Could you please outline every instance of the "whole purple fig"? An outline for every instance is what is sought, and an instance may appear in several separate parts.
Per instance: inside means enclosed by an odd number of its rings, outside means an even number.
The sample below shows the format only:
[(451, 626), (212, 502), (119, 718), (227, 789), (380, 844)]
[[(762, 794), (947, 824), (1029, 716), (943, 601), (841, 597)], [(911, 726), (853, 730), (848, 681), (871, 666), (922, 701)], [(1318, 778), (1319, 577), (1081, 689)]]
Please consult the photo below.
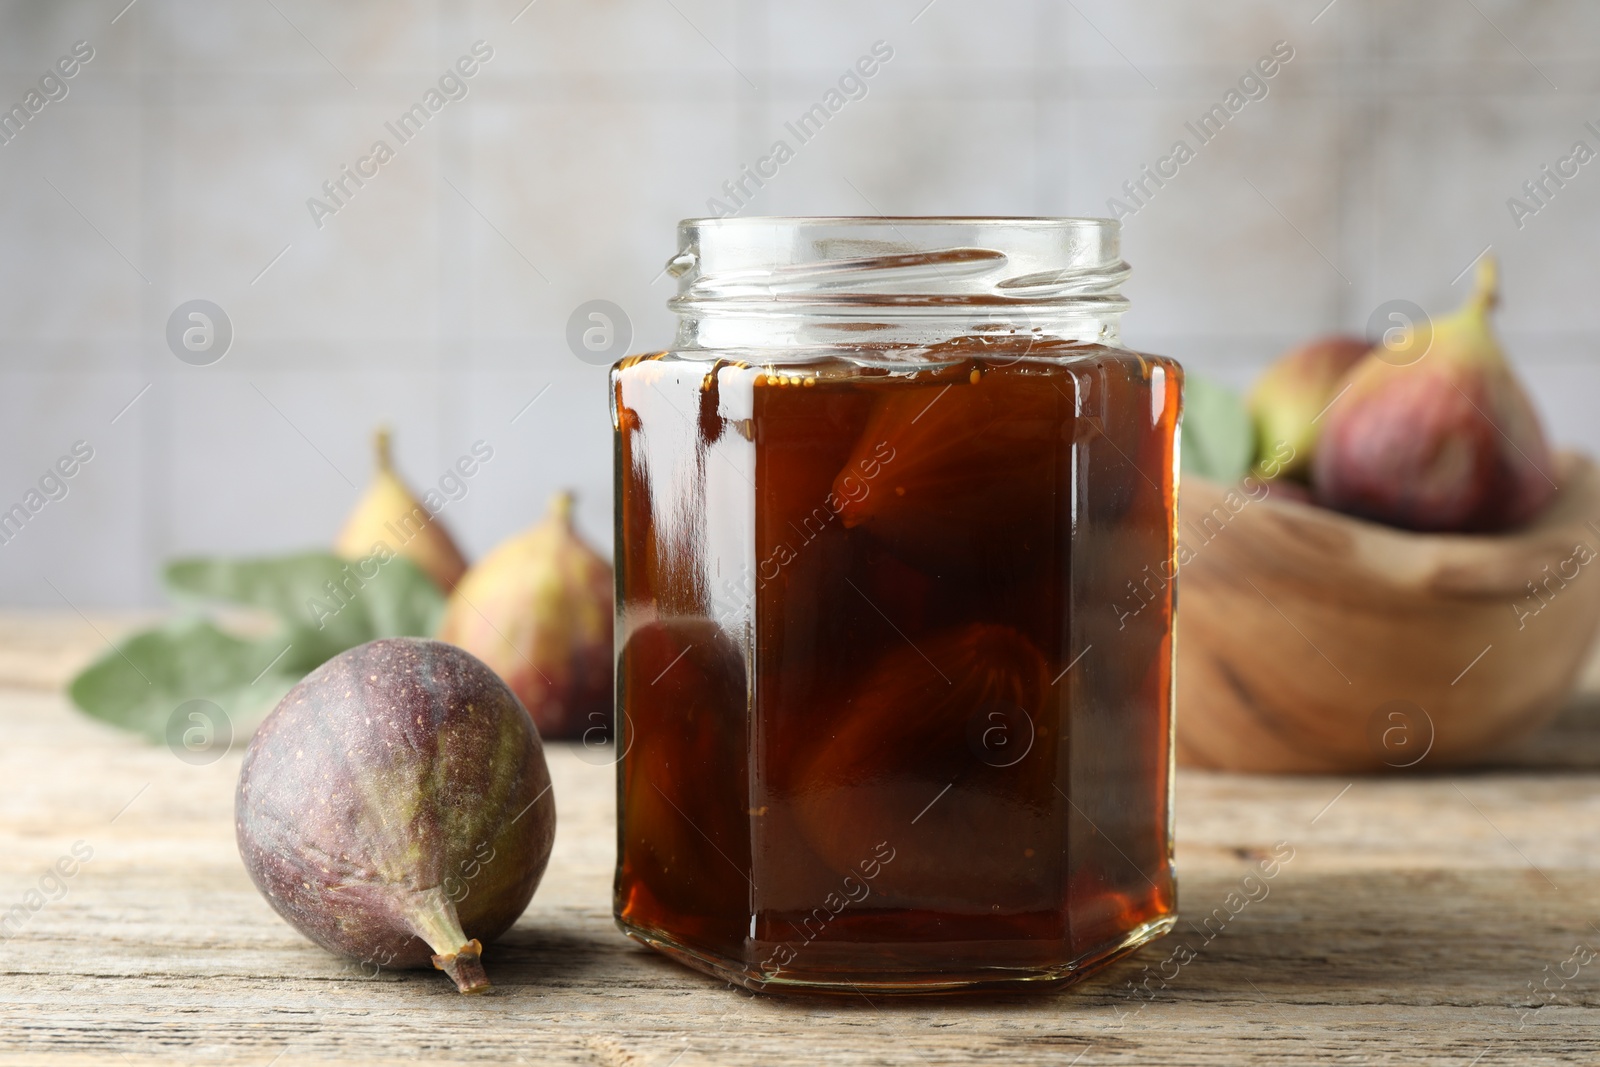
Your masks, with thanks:
[(237, 844), (257, 889), (286, 921), (324, 948), (378, 967), (438, 967), (466, 994), (489, 989), (480, 959), (482, 945), (508, 929), (525, 909), (546, 867), (554, 838), (555, 812), (541, 741), (527, 712), (493, 671), (462, 649), (430, 639), (381, 639), (349, 650), (328, 661), (294, 687), (255, 733), (245, 755), (236, 798)]
[(1257, 457), (1279, 457), (1285, 449), (1289, 458), (1277, 464), (1277, 475), (1303, 481), (1310, 465), (1317, 434), (1316, 420), (1336, 395), (1346, 374), (1366, 355), (1372, 346), (1363, 339), (1342, 335), (1331, 335), (1312, 340), (1279, 357), (1262, 375), (1248, 397), (1247, 404), (1256, 424)]
[(1347, 392), (1329, 408), (1313, 459), (1312, 486), (1317, 503), (1348, 513), (1416, 531), (1491, 532), (1518, 526), (1533, 517), (1555, 495), (1549, 447), (1532, 404), (1519, 385), (1491, 329), (1488, 316), (1498, 299), (1495, 261), (1486, 255), (1480, 265), (1476, 292), (1459, 312), (1432, 324), (1430, 332), (1409, 329), (1397, 348), (1377, 347), (1349, 374)]

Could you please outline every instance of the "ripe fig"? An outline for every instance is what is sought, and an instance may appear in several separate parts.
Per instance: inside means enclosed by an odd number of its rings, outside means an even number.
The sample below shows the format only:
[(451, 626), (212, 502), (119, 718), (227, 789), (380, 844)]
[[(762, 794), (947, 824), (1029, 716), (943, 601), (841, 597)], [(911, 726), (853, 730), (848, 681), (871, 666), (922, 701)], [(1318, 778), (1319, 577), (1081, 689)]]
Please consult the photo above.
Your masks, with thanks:
[(1351, 373), (1348, 392), (1328, 410), (1313, 462), (1312, 485), (1317, 503), (1355, 515), (1418, 531), (1490, 532), (1514, 527), (1532, 518), (1554, 495), (1549, 448), (1536, 413), (1511, 370), (1489, 325), (1489, 313), (1497, 301), (1497, 270), (1493, 259), (1486, 256), (1480, 265), (1475, 293), (1458, 313), (1431, 325), (1431, 345), (1419, 352), (1407, 352), (1407, 344), (1422, 345), (1413, 331), (1397, 351), (1377, 347)]
[(394, 471), (390, 452), (390, 434), (385, 427), (375, 432), (376, 474), (373, 482), (351, 512), (335, 543), (335, 554), (354, 561), (368, 557), (381, 541), (392, 552), (412, 561), (444, 591), (449, 593), (467, 570), (467, 562), (444, 527), (427, 505), (419, 501)]
[(576, 738), (593, 729), (610, 735), (613, 685), (613, 571), (608, 562), (578, 536), (572, 522), (573, 495), (564, 491), (553, 499), (545, 520), (501, 544), (469, 571), (448, 602), (437, 638), (463, 647), (493, 668), (529, 710), (543, 737), (554, 739)]
[(1292, 458), (1281, 465), (1275, 477), (1306, 478), (1319, 427), (1313, 422), (1333, 400), (1350, 370), (1365, 356), (1372, 346), (1361, 338), (1334, 334), (1305, 343), (1280, 357), (1263, 374), (1247, 398), (1247, 406), (1255, 421), (1258, 457), (1273, 456), (1283, 445), (1292, 450)]
[(464, 994), (489, 988), (480, 959), (482, 944), (507, 930), (525, 909), (546, 867), (554, 838), (555, 810), (541, 742), (528, 715), (504, 683), (484, 664), (451, 644), (416, 638), (389, 638), (353, 648), (329, 660), (294, 687), (258, 729), (247, 748), (236, 796), (236, 841), (251, 878), (275, 910), (305, 936), (334, 952), (380, 967), (436, 967), (446, 972)]

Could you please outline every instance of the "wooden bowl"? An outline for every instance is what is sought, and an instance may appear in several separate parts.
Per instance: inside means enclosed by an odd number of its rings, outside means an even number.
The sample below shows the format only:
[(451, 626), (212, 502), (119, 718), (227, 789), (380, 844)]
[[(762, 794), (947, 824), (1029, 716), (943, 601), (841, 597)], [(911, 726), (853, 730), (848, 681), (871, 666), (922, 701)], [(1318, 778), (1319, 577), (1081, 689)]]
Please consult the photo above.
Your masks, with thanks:
[(1587, 457), (1563, 452), (1552, 475), (1562, 488), (1551, 506), (1528, 528), (1498, 536), (1419, 534), (1378, 525), (1290, 499), (1277, 489), (1263, 497), (1261, 482), (1229, 488), (1188, 476), (1181, 483), (1177, 660), (1177, 760), (1187, 765), (1253, 772), (1347, 772), (1448, 766), (1474, 762), (1545, 725), (1561, 708), (1590, 650), (1600, 618), (1600, 473)]

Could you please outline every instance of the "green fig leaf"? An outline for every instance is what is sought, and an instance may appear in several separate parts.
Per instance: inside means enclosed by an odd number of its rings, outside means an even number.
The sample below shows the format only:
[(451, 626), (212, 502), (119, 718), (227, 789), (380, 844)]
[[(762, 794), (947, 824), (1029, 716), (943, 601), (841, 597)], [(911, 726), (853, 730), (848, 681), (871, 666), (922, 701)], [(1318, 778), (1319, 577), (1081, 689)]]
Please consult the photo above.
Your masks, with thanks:
[(269, 610), (285, 622), (285, 639), (294, 645), (288, 658), (292, 667), (306, 672), (346, 649), (380, 637), (432, 635), (443, 613), (444, 597), (430, 579), (410, 561), (396, 555), (381, 563), (374, 557), (356, 563), (319, 551), (290, 556), (239, 560), (196, 558), (169, 562), (165, 572), (167, 587), (176, 595), (226, 601)]
[(1255, 435), (1252, 417), (1240, 398), (1230, 390), (1191, 373), (1185, 375), (1181, 443), (1181, 467), (1183, 472), (1225, 484), (1235, 481), (1246, 473), (1254, 460)]
[[(279, 654), (285, 646), (275, 638), (245, 640), (222, 631), (207, 619), (187, 618), (129, 636), (116, 644), (72, 680), (68, 692), (75, 704), (90, 716), (159, 742), (168, 739), (169, 725), (182, 705), (191, 700), (207, 700), (221, 707), (234, 737), (245, 736), (281, 699), (301, 675), (284, 669)], [(188, 727), (188, 719), (180, 719), (180, 729)]]
[(125, 638), (71, 681), (68, 694), (89, 715), (158, 741), (174, 743), (168, 727), (181, 705), (190, 700), (207, 700), (223, 708), (235, 736), (247, 736), (296, 681), (339, 652), (381, 637), (432, 635), (444, 610), (444, 597), (431, 580), (409, 560), (393, 556), (380, 564), (375, 557), (356, 563), (320, 551), (283, 557), (236, 560), (193, 558), (169, 562), (164, 577), (171, 593), (188, 601), (223, 601), (267, 610), (280, 618), (279, 632), (265, 638), (244, 638), (226, 632), (204, 618), (183, 618)]

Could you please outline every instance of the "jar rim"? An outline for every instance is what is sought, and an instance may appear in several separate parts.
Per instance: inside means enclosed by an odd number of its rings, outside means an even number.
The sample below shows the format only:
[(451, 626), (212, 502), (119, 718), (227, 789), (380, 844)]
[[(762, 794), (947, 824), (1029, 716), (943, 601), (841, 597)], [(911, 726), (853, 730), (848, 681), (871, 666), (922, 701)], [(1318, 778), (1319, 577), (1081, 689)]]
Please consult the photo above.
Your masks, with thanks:
[(709, 313), (755, 305), (855, 306), (864, 303), (932, 307), (968, 303), (994, 303), (1083, 309), (1087, 302), (1115, 311), (1126, 306), (1117, 289), (1130, 270), (1120, 255), (1120, 222), (1109, 219), (1062, 217), (942, 216), (728, 216), (679, 222), (677, 251), (665, 270), (679, 281), (679, 292), (668, 303), (675, 311)]

